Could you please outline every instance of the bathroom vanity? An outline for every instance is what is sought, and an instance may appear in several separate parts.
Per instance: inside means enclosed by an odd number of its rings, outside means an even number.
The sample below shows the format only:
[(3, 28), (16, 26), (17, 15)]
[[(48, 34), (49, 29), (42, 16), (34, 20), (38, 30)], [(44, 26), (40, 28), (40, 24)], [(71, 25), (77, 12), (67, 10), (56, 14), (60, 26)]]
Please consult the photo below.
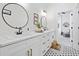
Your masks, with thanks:
[(0, 56), (43, 56), (47, 51), (50, 47), (51, 45), (52, 40), (53, 42), (54, 36), (54, 30), (50, 30), (52, 31), (46, 31), (42, 33), (30, 32), (32, 34), (26, 35), (22, 35), (24, 36), (18, 37), (18, 36), (14, 38), (14, 37), (9, 36), (10, 38), (6, 39), (8, 38), (4, 39), (6, 38), (4, 37), (1, 38), (0, 36)]
[[(26, 27), (28, 23), (28, 22), (30, 19), (29, 20), (29, 15), (25, 8), (19, 4), (15, 3), (8, 3), (6, 4), (2, 4), (2, 7), (0, 12), (2, 12), (1, 15), (2, 15), (1, 17), (4, 22), (1, 23), (3, 23), (2, 28), (8, 29), (9, 30), (5, 30), (1, 29), (3, 30), (0, 29), (0, 56), (43, 56), (47, 51), (50, 47), (51, 45), (52, 40), (53, 42), (54, 36), (54, 30), (46, 30), (42, 32), (39, 33), (31, 30), (30, 31), (28, 27), (28, 30), (26, 29), (27, 27)], [(47, 25), (47, 24), (48, 23), (44, 24)], [(4, 24), (5, 26), (5, 27), (3, 26)], [(46, 29), (45, 26), (44, 29)], [(33, 22), (32, 20), (31, 22)]]

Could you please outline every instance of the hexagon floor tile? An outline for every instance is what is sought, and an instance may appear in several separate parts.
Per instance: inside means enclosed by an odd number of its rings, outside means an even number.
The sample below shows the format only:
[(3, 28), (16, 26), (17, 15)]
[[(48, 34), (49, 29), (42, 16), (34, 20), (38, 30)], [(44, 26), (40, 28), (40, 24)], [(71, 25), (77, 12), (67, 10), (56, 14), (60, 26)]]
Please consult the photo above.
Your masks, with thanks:
[(56, 50), (51, 48), (46, 52), (44, 56), (79, 56), (79, 51), (75, 49), (71, 48), (73, 47), (63, 46), (60, 50)]

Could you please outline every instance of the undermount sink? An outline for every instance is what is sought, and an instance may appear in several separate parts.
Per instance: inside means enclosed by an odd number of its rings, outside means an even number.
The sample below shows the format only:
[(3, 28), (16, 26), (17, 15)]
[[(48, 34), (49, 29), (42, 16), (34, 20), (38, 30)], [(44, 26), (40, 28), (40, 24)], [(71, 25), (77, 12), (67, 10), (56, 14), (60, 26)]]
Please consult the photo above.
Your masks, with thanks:
[(7, 35), (7, 37), (11, 39), (12, 38), (17, 38), (15, 39), (20, 38), (21, 38), (33, 35), (35, 33), (33, 32), (25, 32), (27, 33), (23, 33), (19, 35), (14, 34), (16, 33)]

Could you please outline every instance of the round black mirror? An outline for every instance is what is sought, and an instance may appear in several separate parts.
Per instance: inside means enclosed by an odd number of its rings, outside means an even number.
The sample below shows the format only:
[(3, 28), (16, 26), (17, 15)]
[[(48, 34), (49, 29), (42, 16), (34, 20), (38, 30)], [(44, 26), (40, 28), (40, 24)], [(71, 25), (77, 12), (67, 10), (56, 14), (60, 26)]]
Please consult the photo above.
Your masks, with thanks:
[(16, 3), (9, 3), (5, 5), (4, 6), (2, 10), (2, 17), (5, 23), (10, 27), (15, 29), (19, 29), (20, 30), (16, 33), (18, 34), (22, 34), (21, 29), (22, 31), (22, 27), (23, 29), (28, 23), (29, 17), (27, 12), (25, 8), (22, 6)]

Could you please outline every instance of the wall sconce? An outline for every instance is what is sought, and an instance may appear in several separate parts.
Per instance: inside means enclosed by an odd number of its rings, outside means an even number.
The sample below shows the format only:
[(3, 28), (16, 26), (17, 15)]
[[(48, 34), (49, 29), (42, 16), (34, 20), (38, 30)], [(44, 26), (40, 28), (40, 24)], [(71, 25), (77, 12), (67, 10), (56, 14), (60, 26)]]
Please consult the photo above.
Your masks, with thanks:
[(42, 16), (46, 16), (47, 14), (46, 10), (42, 10), (41, 13)]

